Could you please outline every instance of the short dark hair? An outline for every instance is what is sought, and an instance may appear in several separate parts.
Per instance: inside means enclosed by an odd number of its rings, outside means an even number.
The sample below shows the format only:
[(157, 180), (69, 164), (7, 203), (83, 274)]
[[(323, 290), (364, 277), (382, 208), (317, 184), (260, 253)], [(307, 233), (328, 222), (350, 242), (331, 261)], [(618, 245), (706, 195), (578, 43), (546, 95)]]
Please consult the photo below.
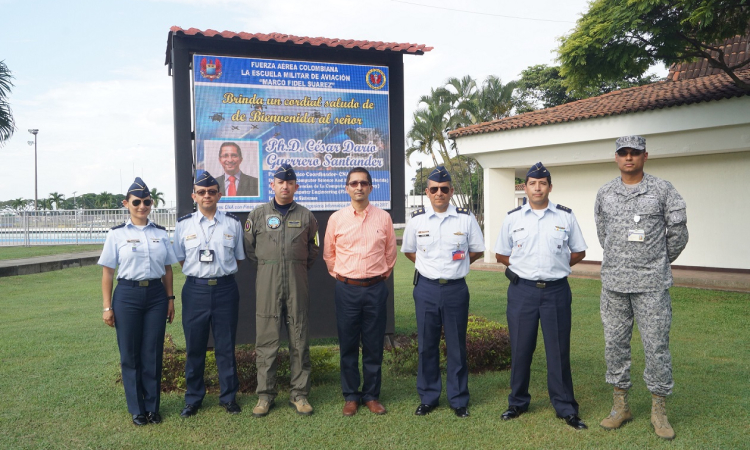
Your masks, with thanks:
[(230, 146), (235, 148), (240, 158), (242, 158), (242, 153), (241, 149), (238, 144), (234, 143), (236, 142), (231, 142), (227, 141), (227, 142), (222, 143), (220, 147), (219, 157), (221, 157), (222, 153), (222, 148), (226, 146)]
[(353, 168), (348, 172), (346, 180), (346, 184), (348, 184), (350, 180), (350, 177), (352, 173), (365, 173), (367, 177), (368, 182), (372, 185), (372, 178), (368, 170), (362, 167), (357, 167)]
[[(552, 185), (551, 176), (543, 177), (547, 179), (549, 185)], [(528, 181), (529, 177), (527, 176), (524, 183), (525, 185)]]

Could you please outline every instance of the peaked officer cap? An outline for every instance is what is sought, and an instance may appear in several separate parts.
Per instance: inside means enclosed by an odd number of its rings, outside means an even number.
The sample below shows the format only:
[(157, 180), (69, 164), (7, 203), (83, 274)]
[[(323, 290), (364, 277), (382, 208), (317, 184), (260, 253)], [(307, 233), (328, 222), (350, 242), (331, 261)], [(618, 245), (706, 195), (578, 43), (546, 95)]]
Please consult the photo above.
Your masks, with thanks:
[(283, 181), (297, 180), (296, 174), (294, 170), (291, 165), (287, 164), (283, 164), (278, 167), (274, 175), (274, 177)]
[(438, 182), (452, 182), (451, 176), (444, 166), (439, 165), (433, 170), (427, 178), (430, 180)]
[(203, 171), (202, 174), (197, 177), (194, 184), (197, 186), (205, 187), (218, 186), (217, 180), (207, 171)]
[(541, 163), (543, 162), (539, 162), (533, 166), (528, 170), (527, 174), (527, 178), (546, 178), (551, 176), (549, 172), (546, 167)]
[(146, 184), (140, 177), (136, 177), (134, 181), (128, 189), (126, 196), (132, 195), (138, 198), (145, 198), (150, 196), (150, 191)]
[(646, 151), (646, 140), (644, 137), (636, 135), (632, 135), (630, 136), (625, 136), (621, 137), (616, 140), (616, 151), (617, 151), (623, 148), (630, 148), (635, 150), (639, 150)]

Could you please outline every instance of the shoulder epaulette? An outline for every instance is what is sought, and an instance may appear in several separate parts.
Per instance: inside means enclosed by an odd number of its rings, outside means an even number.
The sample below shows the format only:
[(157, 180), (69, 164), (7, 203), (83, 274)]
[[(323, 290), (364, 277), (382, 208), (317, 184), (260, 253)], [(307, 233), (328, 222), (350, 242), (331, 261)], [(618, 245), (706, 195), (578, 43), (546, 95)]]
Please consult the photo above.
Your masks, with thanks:
[(232, 213), (225, 213), (225, 215), (239, 222), (241, 222), (241, 219), (237, 216)]
[(412, 218), (425, 213), (425, 209), (422, 207), (418, 209), (411, 213), (411, 216)]
[(192, 212), (191, 214), (188, 214), (181, 217), (177, 219), (178, 221), (179, 222), (189, 218), (192, 216)]
[(457, 213), (462, 214), (470, 215), (470, 212), (468, 208), (463, 208), (457, 207), (456, 209)]
[(569, 208), (560, 204), (557, 204), (556, 209), (558, 209), (564, 211), (568, 213), (572, 213), (572, 209)]
[(507, 214), (511, 214), (522, 209), (522, 206), (519, 206), (509, 211), (508, 212)]
[(165, 227), (160, 225), (153, 222), (152, 221), (153, 226), (154, 226), (159, 229), (167, 231)]
[(124, 222), (111, 228), (111, 230), (113, 230), (124, 227), (126, 224), (126, 222)]

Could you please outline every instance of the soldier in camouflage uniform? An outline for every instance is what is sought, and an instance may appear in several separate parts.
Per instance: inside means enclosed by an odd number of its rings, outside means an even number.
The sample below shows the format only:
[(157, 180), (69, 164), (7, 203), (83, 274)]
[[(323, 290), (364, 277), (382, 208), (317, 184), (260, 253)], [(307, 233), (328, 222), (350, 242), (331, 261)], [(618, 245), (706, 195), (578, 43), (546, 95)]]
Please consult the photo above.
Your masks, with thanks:
[(643, 167), (648, 155), (643, 136), (627, 136), (617, 139), (615, 160), (621, 172), (621, 176), (604, 185), (596, 195), (595, 216), (598, 238), (605, 252), (601, 269), (602, 290), (600, 308), (605, 337), (606, 381), (614, 386), (614, 406), (609, 416), (600, 423), (604, 429), (616, 429), (633, 418), (627, 403), (627, 391), (632, 385), (630, 378), (631, 355), (630, 346), (634, 317), (641, 334), (645, 355), (644, 381), (652, 394), (652, 410), (651, 421), (658, 436), (667, 439), (673, 439), (675, 434), (666, 417), (665, 397), (672, 392), (673, 384), (669, 338), (671, 322), (671, 301), (668, 289), (673, 283), (670, 265), (680, 254), (687, 244), (688, 236), (685, 201), (669, 182), (644, 173)]
[(306, 208), (293, 201), (294, 193), (297, 189), (296, 174), (290, 165), (284, 164), (276, 171), (272, 185), (276, 196), (269, 202), (252, 210), (245, 225), (245, 249), (248, 259), (257, 264), (256, 295), (256, 359), (259, 402), (253, 410), (253, 417), (262, 417), (268, 414), (277, 394), (276, 385), (277, 355), (279, 347), (282, 319), (286, 323), (289, 339), (291, 382), (290, 404), (300, 415), (310, 415), (314, 411), (307, 399), (309, 393), (311, 367), (308, 334), (308, 270), (314, 262), (319, 251), (318, 236), (318, 224), (313, 214)]

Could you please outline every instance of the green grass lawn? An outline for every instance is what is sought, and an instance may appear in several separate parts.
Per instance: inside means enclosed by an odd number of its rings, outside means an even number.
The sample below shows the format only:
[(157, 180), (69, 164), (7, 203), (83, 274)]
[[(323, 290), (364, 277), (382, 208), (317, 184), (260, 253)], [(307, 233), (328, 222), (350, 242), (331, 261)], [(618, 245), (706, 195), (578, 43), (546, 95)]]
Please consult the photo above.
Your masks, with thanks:
[[(385, 416), (374, 416), (365, 409), (352, 418), (341, 417), (343, 401), (336, 375), (314, 385), (309, 399), (316, 409), (311, 417), (299, 417), (287, 405), (285, 392), (277, 398), (277, 406), (267, 418), (256, 419), (249, 413), (256, 401), (255, 395), (240, 395), (238, 399), (244, 413), (232, 417), (219, 407), (216, 395), (208, 395), (198, 415), (185, 421), (178, 416), (184, 402), (181, 393), (162, 394), (162, 425), (136, 428), (130, 422), (121, 385), (116, 383), (119, 361), (114, 330), (101, 324), (100, 268), (93, 266), (0, 279), (0, 448), (281, 448), (414, 448), (574, 448), (609, 449), (678, 448), (682, 449), (747, 448), (750, 432), (749, 409), (750, 336), (746, 329), (750, 294), (676, 288), (672, 289), (674, 318), (670, 344), (674, 361), (675, 393), (668, 401), (668, 414), (678, 436), (674, 442), (663, 442), (655, 436), (649, 424), (650, 398), (642, 380), (643, 358), (639, 334), (634, 335), (632, 409), (636, 420), (617, 431), (607, 432), (597, 426), (611, 409), (611, 387), (604, 382), (603, 338), (598, 305), (599, 282), (594, 280), (572, 280), (573, 302), (572, 362), (574, 382), (582, 418), (591, 426), (588, 431), (576, 432), (556, 418), (546, 392), (546, 370), (541, 338), (533, 366), (530, 390), (533, 397), (529, 413), (512, 422), (500, 422), (499, 415), (507, 405), (509, 372), (470, 375), (470, 419), (456, 419), (443, 397), (440, 408), (426, 418), (412, 415), (419, 402), (413, 377), (396, 377), (385, 371), (381, 399), (389, 411)], [(473, 272), (469, 277), (472, 313), (505, 323), (506, 282), (501, 273)], [(412, 266), (401, 255), (396, 270), (396, 332), (409, 334), (416, 329), (411, 291)], [(183, 343), (178, 301), (178, 318), (166, 329)], [(180, 287), (184, 279), (177, 268), (175, 285)]]
[(69, 253), (76, 253), (100, 250), (103, 248), (103, 244), (88, 244), (84, 245), (67, 245), (45, 246), (38, 246), (24, 247), (20, 246), (14, 247), (0, 247), (0, 260), (5, 260), (25, 258), (40, 256), (45, 256)]

